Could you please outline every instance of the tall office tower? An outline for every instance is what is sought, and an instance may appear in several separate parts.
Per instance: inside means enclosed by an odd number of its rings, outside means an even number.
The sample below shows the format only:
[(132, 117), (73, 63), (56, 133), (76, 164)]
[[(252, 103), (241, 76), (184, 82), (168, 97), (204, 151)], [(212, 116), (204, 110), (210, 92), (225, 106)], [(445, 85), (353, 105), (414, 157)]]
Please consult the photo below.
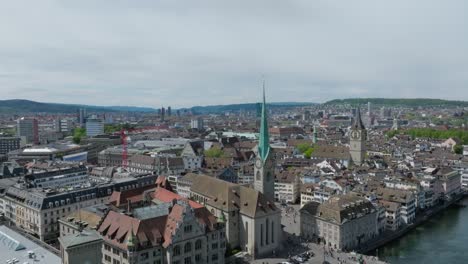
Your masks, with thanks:
[(164, 121), (165, 119), (166, 110), (163, 106), (161, 109), (161, 121)]
[(171, 116), (171, 106), (168, 106), (167, 111), (167, 116)]
[(37, 119), (31, 118), (25, 118), (23, 117), (17, 120), (17, 136), (24, 139), (27, 144), (31, 143), (36, 144), (40, 143), (39, 142), (39, 138), (38, 123)]
[(78, 108), (77, 115), (77, 120), (80, 127), (85, 127), (86, 119), (87, 115), (86, 110), (85, 108), (80, 108), (79, 110)]

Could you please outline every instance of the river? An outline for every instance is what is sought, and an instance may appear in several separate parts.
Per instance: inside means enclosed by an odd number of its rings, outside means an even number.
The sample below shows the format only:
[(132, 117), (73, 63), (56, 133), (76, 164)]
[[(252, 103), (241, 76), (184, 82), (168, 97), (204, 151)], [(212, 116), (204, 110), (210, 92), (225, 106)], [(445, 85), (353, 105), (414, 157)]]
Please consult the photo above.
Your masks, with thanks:
[[(452, 206), (411, 231), (402, 237), (376, 250), (380, 259), (388, 262), (392, 264), (417, 264), (421, 263), (426, 264), (437, 264), (441, 263), (448, 264), (468, 263), (468, 207)], [(465, 198), (462, 203), (468, 206), (468, 198)]]

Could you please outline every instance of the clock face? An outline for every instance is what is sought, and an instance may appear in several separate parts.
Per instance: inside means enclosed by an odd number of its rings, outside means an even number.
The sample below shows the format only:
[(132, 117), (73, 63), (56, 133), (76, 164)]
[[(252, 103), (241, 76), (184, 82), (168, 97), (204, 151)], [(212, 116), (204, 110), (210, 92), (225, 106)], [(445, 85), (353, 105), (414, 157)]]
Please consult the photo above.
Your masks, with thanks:
[(360, 132), (356, 130), (353, 130), (351, 133), (351, 138), (354, 139), (359, 139), (360, 135)]
[(261, 159), (259, 158), (257, 158), (255, 164), (255, 166), (259, 169), (262, 167), (263, 163)]

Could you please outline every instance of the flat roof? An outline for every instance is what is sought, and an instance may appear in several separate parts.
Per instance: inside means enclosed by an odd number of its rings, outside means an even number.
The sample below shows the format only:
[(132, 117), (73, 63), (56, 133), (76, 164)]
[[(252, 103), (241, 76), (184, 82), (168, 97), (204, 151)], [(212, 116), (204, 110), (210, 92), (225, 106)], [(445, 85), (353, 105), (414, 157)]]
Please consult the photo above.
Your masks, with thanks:
[[(7, 227), (8, 226), (0, 225), (0, 255), (5, 263), (8, 263), (9, 260), (19, 260), (15, 262), (21, 264), (26, 263), (61, 264), (61, 258), (45, 248), (36, 243), (17, 232)], [(30, 258), (30, 252), (31, 254), (32, 258)]]

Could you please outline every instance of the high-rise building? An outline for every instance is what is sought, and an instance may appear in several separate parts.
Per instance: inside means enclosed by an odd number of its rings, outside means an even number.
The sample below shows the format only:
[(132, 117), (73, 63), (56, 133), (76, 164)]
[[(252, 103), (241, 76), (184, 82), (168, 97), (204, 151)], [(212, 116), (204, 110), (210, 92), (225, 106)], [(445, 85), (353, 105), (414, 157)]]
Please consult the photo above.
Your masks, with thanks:
[(161, 121), (164, 121), (165, 119), (166, 110), (163, 106), (161, 109)]
[(265, 96), (265, 89), (263, 86), (263, 100), (261, 112), (260, 129), (260, 133), (258, 146), (256, 152), (257, 157), (255, 162), (254, 175), (254, 189), (264, 194), (270, 201), (274, 201), (275, 179), (274, 169), (275, 165), (274, 156), (270, 147), (269, 142), (269, 131), (266, 105)]
[(37, 119), (31, 118), (25, 118), (23, 117), (17, 120), (17, 136), (23, 138), (27, 144), (31, 143), (35, 144), (38, 144), (39, 142), (38, 122)]
[(87, 119), (86, 122), (86, 135), (90, 137), (94, 137), (95, 136), (104, 134), (104, 127), (103, 120), (98, 118), (95, 116), (92, 117)]
[(371, 102), (368, 102), (367, 105), (368, 109), (368, 113), (367, 113), (370, 117), (371, 113)]
[(191, 122), (191, 128), (193, 129), (202, 130), (204, 127), (204, 123), (203, 118), (199, 117), (195, 119), (192, 119)]
[(172, 106), (168, 106), (167, 111), (167, 116), (171, 116), (171, 110), (172, 112), (171, 107)]
[(350, 153), (352, 161), (357, 165), (361, 165), (365, 159), (366, 147), (367, 132), (362, 122), (360, 111), (358, 107), (355, 120), (350, 132)]
[(77, 119), (78, 123), (80, 127), (84, 127), (85, 126), (87, 114), (86, 113), (86, 109), (82, 108), (80, 108), (79, 110), (78, 108)]

